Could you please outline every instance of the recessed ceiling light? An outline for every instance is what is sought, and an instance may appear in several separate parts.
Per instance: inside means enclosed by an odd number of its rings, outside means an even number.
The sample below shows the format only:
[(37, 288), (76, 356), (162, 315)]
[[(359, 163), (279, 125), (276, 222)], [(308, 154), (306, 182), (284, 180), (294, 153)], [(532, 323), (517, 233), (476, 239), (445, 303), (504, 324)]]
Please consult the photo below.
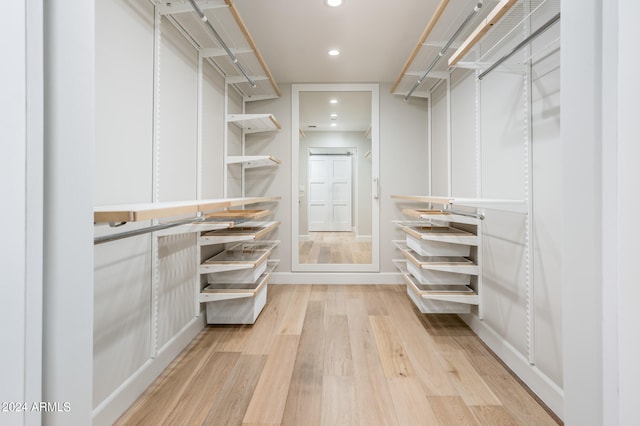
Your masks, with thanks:
[(330, 125), (331, 127), (335, 127), (338, 125), (335, 123), (331, 123)]
[(330, 117), (335, 118), (337, 117), (337, 113), (332, 113), (331, 112)]
[(331, 99), (330, 102), (332, 104), (337, 104), (338, 102), (338, 100), (336, 99)]
[(328, 54), (331, 56), (338, 56), (340, 53), (341, 52), (337, 49), (332, 49), (328, 51)]
[(326, 0), (326, 4), (329, 6), (333, 7), (337, 7), (341, 5), (342, 5), (343, 1), (341, 0)]

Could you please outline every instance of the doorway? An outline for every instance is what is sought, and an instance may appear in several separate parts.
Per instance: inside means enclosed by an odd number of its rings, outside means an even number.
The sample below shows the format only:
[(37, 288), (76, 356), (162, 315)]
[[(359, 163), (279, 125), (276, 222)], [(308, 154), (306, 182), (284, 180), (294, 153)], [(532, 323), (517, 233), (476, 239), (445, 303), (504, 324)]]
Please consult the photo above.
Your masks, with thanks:
[(354, 217), (352, 198), (352, 163), (350, 154), (315, 154), (310, 150), (308, 162), (309, 177), (308, 182), (309, 187), (308, 206), (308, 232), (352, 232), (353, 215)]

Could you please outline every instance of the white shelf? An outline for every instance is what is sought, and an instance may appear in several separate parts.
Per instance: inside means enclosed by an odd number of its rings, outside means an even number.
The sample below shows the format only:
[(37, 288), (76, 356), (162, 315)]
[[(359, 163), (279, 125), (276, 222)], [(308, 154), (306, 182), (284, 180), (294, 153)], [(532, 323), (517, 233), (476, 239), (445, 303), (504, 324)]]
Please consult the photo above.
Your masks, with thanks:
[(421, 256), (413, 250), (408, 247), (405, 242), (395, 242), (397, 247), (400, 249), (407, 260), (422, 269), (471, 275), (477, 276), (479, 273), (479, 267), (472, 261), (466, 257), (458, 256)]
[(455, 228), (451, 227), (423, 226), (404, 226), (403, 231), (407, 234), (415, 238), (427, 241), (431, 241), (455, 244), (474, 246), (478, 246), (477, 237), (475, 234)]
[(273, 221), (269, 222), (246, 222), (231, 228), (222, 229), (205, 233), (200, 238), (201, 245), (222, 244), (227, 243), (249, 241), (259, 240), (277, 228), (280, 223), (279, 221)]
[(396, 266), (398, 267), (409, 290), (413, 291), (415, 295), (422, 299), (426, 299), (436, 301), (459, 303), (467, 305), (478, 305), (479, 301), (479, 296), (473, 289), (467, 286), (453, 285), (430, 285), (420, 284), (408, 271), (406, 267), (406, 261), (395, 261)]
[(271, 167), (280, 165), (282, 161), (273, 156), (269, 155), (261, 155), (259, 156), (231, 156), (227, 157), (227, 164), (242, 164), (246, 168)]
[(491, 209), (494, 210), (509, 211), (526, 214), (527, 210), (526, 201), (521, 199), (502, 199), (480, 198), (466, 198), (443, 196), (409, 195), (391, 195), (391, 198), (401, 200), (420, 203), (424, 203), (442, 205), (444, 209), (450, 208), (454, 206)]
[[(231, 59), (220, 42), (214, 35), (188, 2), (181, 1), (171, 2), (158, 2), (158, 7), (161, 15), (166, 16), (171, 23), (190, 40), (199, 51), (200, 56), (206, 60), (212, 62), (226, 77), (226, 82), (235, 86), (242, 95), (245, 101), (249, 101), (278, 98), (281, 93), (272, 75), (232, 1), (218, 0), (197, 1), (200, 8), (228, 48), (236, 56), (237, 64)], [(242, 67), (255, 84), (255, 88), (240, 71), (238, 64)]]
[(94, 223), (127, 222), (132, 222), (149, 220), (193, 214), (204, 213), (208, 213), (217, 210), (228, 208), (267, 202), (278, 201), (282, 197), (238, 197), (234, 198), (176, 201), (151, 203), (124, 204), (94, 207)]
[(231, 114), (227, 116), (227, 122), (231, 123), (240, 128), (245, 132), (245, 134), (267, 131), (272, 131), (282, 129), (281, 125), (272, 114)]
[(216, 273), (234, 271), (245, 269), (253, 269), (265, 261), (271, 253), (271, 249), (249, 249), (235, 248), (230, 250), (226, 250), (206, 260), (200, 265), (199, 270), (200, 274)]

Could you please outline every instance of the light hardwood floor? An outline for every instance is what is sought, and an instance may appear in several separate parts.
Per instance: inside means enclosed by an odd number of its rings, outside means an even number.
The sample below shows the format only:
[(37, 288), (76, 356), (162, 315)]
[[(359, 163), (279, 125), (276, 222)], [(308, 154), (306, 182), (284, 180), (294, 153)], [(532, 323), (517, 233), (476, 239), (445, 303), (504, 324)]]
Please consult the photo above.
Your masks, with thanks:
[(249, 326), (208, 326), (182, 353), (118, 421), (117, 425), (367, 425), (556, 425), (560, 422), (547, 412), (456, 315), (424, 315), (415, 309), (402, 286), (270, 285), (267, 304), (255, 325)]
[(356, 239), (355, 232), (309, 232), (308, 239), (299, 243), (299, 262), (303, 264), (367, 264), (372, 262), (371, 247), (371, 243), (358, 241)]

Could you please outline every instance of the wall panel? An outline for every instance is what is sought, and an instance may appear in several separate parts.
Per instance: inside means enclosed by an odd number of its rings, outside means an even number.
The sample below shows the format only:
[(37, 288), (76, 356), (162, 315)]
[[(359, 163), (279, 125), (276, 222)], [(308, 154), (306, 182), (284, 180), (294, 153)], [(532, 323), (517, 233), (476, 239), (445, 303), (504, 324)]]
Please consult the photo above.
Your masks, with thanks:
[(477, 196), (476, 189), (476, 175), (477, 171), (476, 150), (476, 109), (475, 92), (476, 88), (474, 72), (468, 71), (457, 71), (452, 73), (451, 78), (451, 176), (452, 196), (473, 198)]
[(450, 178), (449, 159), (449, 120), (447, 82), (443, 80), (431, 94), (431, 160), (430, 164), (431, 168), (431, 195), (441, 196), (445, 195), (449, 195), (449, 182)]

